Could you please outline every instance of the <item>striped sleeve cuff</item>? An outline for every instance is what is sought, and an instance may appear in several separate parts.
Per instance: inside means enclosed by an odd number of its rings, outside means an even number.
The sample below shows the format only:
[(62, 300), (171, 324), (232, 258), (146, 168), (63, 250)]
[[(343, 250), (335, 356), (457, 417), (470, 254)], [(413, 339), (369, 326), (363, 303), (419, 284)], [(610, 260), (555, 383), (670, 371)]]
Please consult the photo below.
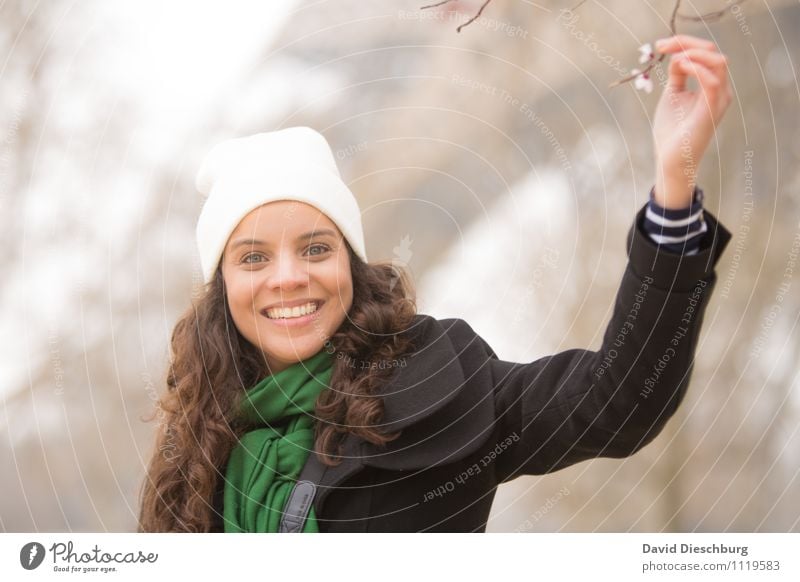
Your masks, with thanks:
[(679, 209), (666, 209), (658, 205), (654, 199), (654, 187), (650, 192), (650, 198), (642, 226), (644, 230), (652, 241), (659, 245), (659, 249), (678, 254), (693, 255), (699, 253), (700, 241), (707, 230), (707, 226), (703, 215), (703, 191), (695, 186), (692, 205)]

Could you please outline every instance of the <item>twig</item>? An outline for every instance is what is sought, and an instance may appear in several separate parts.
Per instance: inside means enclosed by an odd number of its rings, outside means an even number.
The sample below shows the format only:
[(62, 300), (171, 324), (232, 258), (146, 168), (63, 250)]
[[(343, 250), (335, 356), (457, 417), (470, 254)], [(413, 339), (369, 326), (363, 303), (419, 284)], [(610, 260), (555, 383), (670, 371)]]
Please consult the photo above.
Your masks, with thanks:
[[(657, 59), (651, 59), (647, 66), (641, 71), (639, 71), (624, 78), (614, 82), (609, 85), (609, 89), (631, 81), (640, 76), (646, 76), (654, 67), (665, 59), (666, 54), (662, 52)], [(670, 30), (673, 36), (677, 34), (676, 27), (676, 21), (681, 2), (681, 0), (676, 0), (670, 21)]]
[(454, 0), (443, 0), (443, 1), (433, 4), (421, 7), (420, 10), (425, 9), (437, 7), (448, 3)]
[[(698, 22), (722, 18), (730, 8), (743, 4), (747, 0), (738, 0), (729, 6), (723, 9), (706, 13), (696, 16), (680, 14), (679, 9), (681, 4), (681, 0), (676, 0), (670, 21), (670, 30), (673, 36), (677, 34), (676, 20), (678, 19)], [(649, 72), (658, 64), (662, 62), (666, 56), (665, 54), (660, 54), (657, 59), (651, 59), (646, 67), (641, 71), (614, 82), (609, 85), (610, 88), (617, 86), (635, 79), (641, 75), (646, 77)]]
[[(676, 5), (673, 11), (670, 28), (673, 34), (676, 34), (675, 25), (675, 21), (678, 17), (682, 20), (699, 22), (722, 18), (726, 12), (735, 6), (743, 4), (747, 0), (737, 0), (725, 8), (696, 16), (692, 15), (680, 14), (677, 10), (680, 4), (680, 0), (676, 0)], [(458, 27), (456, 32), (460, 32), (462, 28), (470, 24), (479, 18), (486, 7), (492, 0), (485, 0), (484, 3), (473, 17)], [(457, 0), (444, 0), (432, 4), (420, 7), (420, 9), (427, 9), (441, 6)], [(574, 11), (586, 2), (586, 0), (580, 0), (576, 5), (568, 10)]]
[[(467, 26), (476, 20), (480, 17), (484, 10), (492, 0), (485, 0), (484, 2), (475, 15), (468, 20), (467, 22), (463, 23), (457, 27), (457, 33), (460, 33), (462, 28)], [(421, 7), (420, 10), (437, 7), (448, 3), (455, 0), (443, 0), (443, 1)]]
[[(681, 14), (679, 12), (682, 0), (675, 0), (669, 24), (670, 31), (672, 36), (677, 35), (677, 29), (676, 22), (678, 19), (698, 22), (722, 18), (728, 10), (735, 6), (743, 4), (746, 0), (737, 0), (725, 8), (696, 16)], [(655, 66), (664, 61), (666, 54), (661, 53), (657, 58), (653, 58), (649, 61), (644, 69), (614, 82), (609, 85), (610, 88), (629, 82), (640, 76), (647, 76)], [(485, 0), (475, 15), (465, 22), (457, 27), (457, 32), (460, 33), (462, 28), (467, 26), (479, 18), (482, 14), (484, 10), (492, 0)], [(433, 4), (422, 6), (421, 10), (438, 7), (458, 0), (443, 0)], [(585, 3), (587, 0), (581, 0), (569, 10), (574, 11)]]

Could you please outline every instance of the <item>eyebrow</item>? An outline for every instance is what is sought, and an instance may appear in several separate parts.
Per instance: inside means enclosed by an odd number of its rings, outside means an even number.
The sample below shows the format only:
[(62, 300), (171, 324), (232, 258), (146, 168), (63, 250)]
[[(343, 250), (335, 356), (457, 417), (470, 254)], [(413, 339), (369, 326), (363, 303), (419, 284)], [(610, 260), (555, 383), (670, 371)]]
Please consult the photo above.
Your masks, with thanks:
[[(296, 240), (307, 240), (319, 236), (331, 235), (335, 237), (337, 233), (330, 229), (320, 229), (299, 235)], [(230, 249), (232, 250), (240, 246), (245, 245), (255, 246), (258, 245), (268, 245), (265, 241), (254, 239), (239, 239), (231, 245)]]

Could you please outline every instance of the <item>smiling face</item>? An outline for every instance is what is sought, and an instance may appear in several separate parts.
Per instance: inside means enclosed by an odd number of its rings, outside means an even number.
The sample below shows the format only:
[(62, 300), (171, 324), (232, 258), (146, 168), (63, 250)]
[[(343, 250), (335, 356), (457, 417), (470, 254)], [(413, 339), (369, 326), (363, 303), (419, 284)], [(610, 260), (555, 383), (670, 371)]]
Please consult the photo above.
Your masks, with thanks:
[(343, 322), (352, 304), (353, 290), (348, 251), (344, 239), (335, 224), (317, 208), (301, 202), (283, 200), (269, 203), (252, 211), (241, 221), (228, 239), (221, 262), (227, 298), (234, 323), (241, 334), (264, 353), (271, 372), (276, 373), (319, 352)]

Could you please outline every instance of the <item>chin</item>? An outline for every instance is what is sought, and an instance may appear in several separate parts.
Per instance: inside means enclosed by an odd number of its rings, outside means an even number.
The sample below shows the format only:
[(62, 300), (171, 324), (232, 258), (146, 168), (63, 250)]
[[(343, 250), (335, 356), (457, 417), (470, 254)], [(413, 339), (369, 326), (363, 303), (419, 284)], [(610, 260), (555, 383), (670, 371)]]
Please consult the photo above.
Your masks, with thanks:
[(270, 359), (280, 362), (284, 365), (290, 365), (309, 358), (319, 352), (324, 346), (322, 342), (317, 342), (313, 344), (309, 344), (304, 342), (297, 342), (293, 345), (283, 346), (277, 349), (267, 346), (263, 351), (268, 354)]

